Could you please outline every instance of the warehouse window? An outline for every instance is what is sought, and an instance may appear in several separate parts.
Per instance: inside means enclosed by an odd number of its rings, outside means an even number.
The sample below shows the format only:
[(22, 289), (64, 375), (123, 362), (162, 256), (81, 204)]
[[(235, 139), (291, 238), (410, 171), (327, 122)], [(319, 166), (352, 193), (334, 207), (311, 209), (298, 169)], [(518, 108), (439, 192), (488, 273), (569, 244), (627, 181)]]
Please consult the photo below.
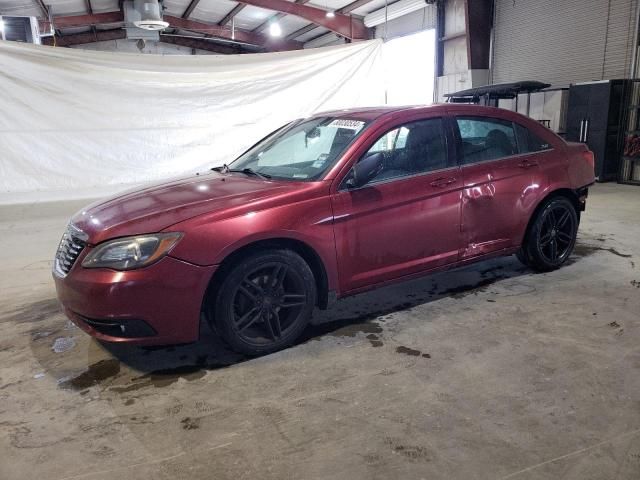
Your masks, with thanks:
[(493, 160), (513, 155), (518, 152), (514, 128), (511, 122), (498, 119), (483, 117), (458, 117), (457, 122), (462, 143), (462, 163), (467, 164)]

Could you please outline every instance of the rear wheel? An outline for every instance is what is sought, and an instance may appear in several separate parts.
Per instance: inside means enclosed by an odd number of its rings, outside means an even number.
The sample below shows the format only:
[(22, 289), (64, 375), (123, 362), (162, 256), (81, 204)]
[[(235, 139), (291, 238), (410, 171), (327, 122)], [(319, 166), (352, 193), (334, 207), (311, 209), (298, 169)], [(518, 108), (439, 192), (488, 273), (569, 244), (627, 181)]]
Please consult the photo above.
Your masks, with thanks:
[(303, 331), (309, 322), (316, 300), (316, 287), (313, 274), (307, 263), (297, 253), (287, 250), (272, 250), (251, 255), (234, 266), (222, 282), (215, 300), (215, 325), (224, 340), (236, 351), (253, 356), (270, 353), (291, 345)]
[(539, 271), (548, 271), (558, 268), (564, 264), (571, 254), (575, 245), (578, 227), (578, 215), (572, 202), (564, 197), (555, 197), (548, 200), (538, 212), (532, 224), (521, 250), (517, 254), (518, 258), (525, 264)]

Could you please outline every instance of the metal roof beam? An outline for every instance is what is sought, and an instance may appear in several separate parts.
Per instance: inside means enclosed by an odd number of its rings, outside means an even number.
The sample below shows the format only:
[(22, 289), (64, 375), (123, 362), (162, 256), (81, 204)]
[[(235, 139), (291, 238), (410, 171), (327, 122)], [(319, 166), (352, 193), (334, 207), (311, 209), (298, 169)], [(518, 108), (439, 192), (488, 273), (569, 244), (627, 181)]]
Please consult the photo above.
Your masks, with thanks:
[[(293, 50), (302, 48), (302, 43), (294, 41), (269, 37), (260, 34), (239, 29), (232, 29), (226, 26), (217, 25), (168, 15), (164, 15), (164, 20), (168, 22), (171, 27), (235, 41), (263, 47), (269, 50)], [(123, 12), (108, 12), (89, 15), (80, 15), (54, 18), (53, 22), (55, 29), (117, 23), (124, 22)], [(42, 31), (48, 30), (50, 25), (48, 21), (40, 21)]]
[(246, 5), (241, 3), (240, 3), (234, 7), (218, 24), (222, 26), (227, 25), (240, 11), (244, 9)]
[[(67, 47), (104, 41), (126, 39), (126, 32), (122, 29), (96, 31), (95, 34), (91, 32), (67, 35), (63, 37), (56, 38), (56, 45), (62, 47)], [(207, 40), (194, 38), (189, 38), (174, 36), (160, 35), (160, 42), (170, 44), (214, 52), (222, 54), (228, 54), (241, 53), (245, 50), (240, 47), (229, 45), (219, 45)], [(42, 40), (45, 45), (54, 45), (52, 37), (45, 37)]]
[[(87, 26), (103, 24), (124, 22), (124, 16), (122, 12), (108, 12), (102, 13), (85, 15), (63, 16), (53, 18), (53, 24), (56, 29)], [(50, 26), (48, 19), (40, 22), (42, 31), (48, 30)]]
[[(371, 3), (372, 0), (357, 0), (341, 8), (336, 10), (337, 13), (347, 14), (367, 4)], [(313, 30), (319, 26), (312, 23), (293, 32), (285, 37), (286, 40), (292, 40), (301, 36)]]
[(357, 0), (337, 10), (335, 11), (343, 14), (347, 14), (363, 6), (372, 2), (374, 0)]
[(204, 39), (181, 37), (183, 36), (164, 35), (160, 34), (160, 42), (170, 44), (196, 49), (210, 51), (219, 54), (237, 54), (245, 52), (246, 50), (237, 45), (220, 45)]
[[(286, 15), (287, 14), (281, 12), (272, 16), (265, 21), (257, 27), (251, 31), (261, 31), (268, 27), (270, 23), (278, 20)], [(309, 2), (311, 0), (295, 0), (295, 3), (301, 4), (305, 4)]]
[[(122, 39), (126, 38), (126, 32), (122, 29), (117, 29), (113, 30), (105, 30), (94, 32), (87, 32), (83, 33), (66, 35), (62, 37), (56, 37), (55, 44), (60, 47), (68, 47), (70, 46), (111, 40)], [(42, 37), (42, 43), (46, 45), (54, 45), (54, 41), (52, 37)]]
[(313, 30), (317, 28), (318, 28), (318, 26), (314, 24), (310, 24), (306, 26), (299, 29), (294, 32), (293, 32), (285, 37), (286, 40), (292, 40)]
[(182, 18), (188, 18), (199, 4), (200, 0), (191, 0), (185, 11), (182, 16)]
[(302, 48), (301, 42), (289, 41), (265, 36), (260, 34), (226, 26), (212, 24), (165, 15), (164, 20), (168, 22), (172, 27), (204, 34), (214, 37), (219, 37), (253, 45), (262, 46), (269, 50), (293, 50)]
[(44, 4), (43, 0), (36, 0), (36, 2), (38, 6), (42, 13), (42, 15), (46, 20), (49, 16), (49, 8)]
[(242, 0), (242, 3), (287, 14), (297, 16), (317, 25), (322, 26), (342, 36), (353, 40), (370, 38), (370, 31), (365, 26), (362, 20), (346, 15), (339, 13), (335, 13), (334, 17), (330, 18), (326, 16), (327, 11), (319, 8), (285, 0)]
[(263, 30), (268, 27), (271, 23), (276, 21), (281, 18), (286, 16), (286, 14), (280, 12), (270, 17), (262, 23), (252, 30), (252, 31), (257, 32), (259, 32)]

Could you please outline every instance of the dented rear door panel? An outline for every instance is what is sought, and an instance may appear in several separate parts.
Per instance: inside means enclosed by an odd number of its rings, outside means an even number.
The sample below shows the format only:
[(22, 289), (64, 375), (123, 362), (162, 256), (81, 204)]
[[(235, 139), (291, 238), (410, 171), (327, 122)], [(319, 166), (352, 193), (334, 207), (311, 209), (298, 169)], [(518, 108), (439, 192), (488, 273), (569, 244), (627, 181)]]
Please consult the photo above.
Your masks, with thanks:
[(540, 192), (546, 184), (546, 173), (543, 165), (545, 154), (517, 155), (497, 160), (464, 166), (461, 168), (464, 185), (462, 194), (461, 225), (465, 246), (460, 253), (460, 259), (466, 259), (517, 246), (517, 242), (525, 228), (527, 221), (539, 198)]

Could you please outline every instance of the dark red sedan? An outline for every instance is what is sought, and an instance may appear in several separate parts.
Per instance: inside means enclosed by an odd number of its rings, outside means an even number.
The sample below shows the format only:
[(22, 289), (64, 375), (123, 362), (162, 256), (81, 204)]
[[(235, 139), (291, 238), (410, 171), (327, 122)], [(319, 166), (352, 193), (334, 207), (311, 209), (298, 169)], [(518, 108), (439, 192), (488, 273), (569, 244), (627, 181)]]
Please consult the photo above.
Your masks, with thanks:
[(581, 144), (570, 144), (536, 122), (507, 110), (450, 104), (427, 107), (363, 109), (331, 112), (292, 122), (269, 135), (230, 164), (199, 175), (134, 191), (87, 207), (72, 218), (55, 257), (54, 275), (58, 296), (68, 316), (86, 332), (102, 340), (142, 345), (192, 342), (197, 339), (202, 315), (233, 348), (248, 355), (264, 354), (292, 344), (306, 327), (315, 306), (326, 309), (335, 299), (394, 282), (498, 256), (515, 254), (526, 264), (541, 271), (560, 267), (572, 252), (589, 185), (594, 182), (594, 156)]

